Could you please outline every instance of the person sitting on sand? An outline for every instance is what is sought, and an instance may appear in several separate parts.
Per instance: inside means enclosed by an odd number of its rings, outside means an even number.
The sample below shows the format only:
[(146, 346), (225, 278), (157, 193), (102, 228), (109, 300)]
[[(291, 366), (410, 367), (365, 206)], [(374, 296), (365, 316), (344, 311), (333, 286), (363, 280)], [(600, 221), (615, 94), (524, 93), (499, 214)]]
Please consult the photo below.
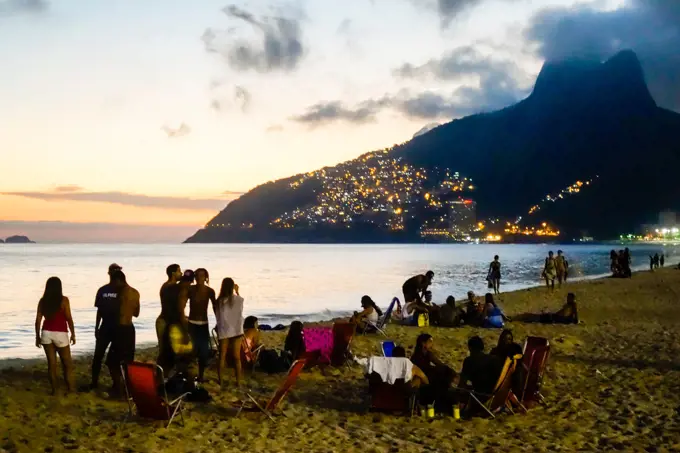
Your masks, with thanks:
[(504, 364), (504, 360), (497, 356), (488, 355), (484, 351), (484, 341), (478, 336), (474, 336), (468, 340), (468, 347), (470, 354), (464, 361), (459, 380), (459, 387), (473, 390), (478, 393), (486, 395), (491, 394), (498, 380)]
[(485, 316), (484, 306), (478, 302), (474, 292), (470, 291), (467, 294), (468, 299), (466, 303), (465, 320), (465, 324), (472, 326), (480, 327), (484, 324)]
[(240, 386), (243, 378), (242, 364), (240, 355), (244, 331), (243, 326), (244, 322), (243, 317), (244, 298), (239, 295), (239, 286), (230, 278), (225, 278), (222, 282), (221, 288), (217, 302), (217, 328), (219, 343), (219, 355), (218, 378), (221, 387), (224, 382), (223, 375), (227, 360), (227, 354), (233, 360), (237, 386)]
[(361, 333), (366, 332), (374, 331), (379, 319), (383, 314), (381, 310), (369, 296), (365, 295), (361, 299), (361, 305), (363, 309), (361, 312), (354, 312), (353, 316), (350, 319), (350, 323), (355, 324), (357, 332)]
[(443, 363), (438, 356), (434, 348), (434, 341), (431, 335), (425, 333), (418, 336), (411, 360), (413, 364), (422, 370), (427, 377), (430, 383), (428, 394), (423, 396), (426, 404), (430, 404), (434, 401), (445, 404), (448, 399), (448, 392), (456, 375), (452, 368)]
[(567, 297), (567, 301), (561, 309), (555, 313), (543, 313), (539, 314), (527, 313), (513, 316), (514, 320), (526, 323), (565, 324), (578, 324), (579, 322), (576, 300), (574, 293), (568, 293)]
[(408, 279), (403, 285), (402, 289), (404, 297), (404, 301), (405, 305), (417, 301), (422, 301), (422, 295), (428, 288), (431, 284), (434, 276), (434, 271), (427, 271), (425, 275), (417, 275)]
[(504, 358), (509, 357), (513, 357), (516, 355), (522, 355), (523, 351), (521, 346), (514, 342), (512, 331), (508, 329), (504, 329), (500, 335), (497, 346), (490, 351), (490, 355), (493, 355)]
[(546, 282), (546, 286), (550, 289), (554, 290), (555, 279), (557, 275), (555, 258), (553, 252), (549, 251), (548, 257), (546, 257), (543, 271), (542, 275)]
[(118, 270), (112, 273), (112, 280), (118, 296), (118, 311), (117, 324), (115, 328), (115, 335), (111, 347), (107, 356), (106, 362), (110, 372), (113, 383), (111, 389), (111, 396), (116, 397), (122, 395), (122, 388), (121, 363), (131, 363), (134, 359), (136, 343), (136, 334), (133, 322), (133, 317), (138, 317), (140, 313), (140, 295), (138, 291), (127, 284), (125, 275), (122, 271)]
[(215, 291), (208, 286), (209, 280), (209, 274), (206, 269), (200, 268), (195, 271), (196, 284), (189, 287), (188, 295), (190, 307), (190, 311), (188, 323), (188, 328), (198, 359), (198, 382), (203, 382), (205, 369), (210, 358), (210, 331), (208, 319), (208, 306), (211, 302), (214, 311), (216, 311), (215, 301), (216, 303)]
[(38, 304), (35, 322), (35, 330), (36, 336), (35, 343), (36, 347), (44, 349), (48, 365), (48, 377), (51, 387), (51, 392), (54, 396), (57, 391), (57, 353), (61, 360), (64, 377), (69, 392), (75, 391), (74, 368), (69, 344), (76, 345), (76, 339), (69, 299), (63, 295), (61, 280), (57, 277), (50, 277), (46, 283), (44, 292)]
[(291, 324), (284, 343), (284, 352), (287, 352), (290, 356), (292, 360), (296, 360), (304, 354), (306, 349), (305, 347), (303, 335), (303, 322), (295, 320)]
[(496, 315), (500, 315), (503, 321), (508, 322), (512, 320), (505, 315), (495, 302), (493, 295), (490, 293), (486, 293), (485, 296), (484, 309), (484, 313), (485, 319), (492, 316)]
[(456, 302), (454, 297), (450, 295), (447, 297), (445, 305), (440, 308), (439, 315), (439, 327), (459, 327), (463, 321), (465, 316), (465, 311), (461, 308), (456, 306)]

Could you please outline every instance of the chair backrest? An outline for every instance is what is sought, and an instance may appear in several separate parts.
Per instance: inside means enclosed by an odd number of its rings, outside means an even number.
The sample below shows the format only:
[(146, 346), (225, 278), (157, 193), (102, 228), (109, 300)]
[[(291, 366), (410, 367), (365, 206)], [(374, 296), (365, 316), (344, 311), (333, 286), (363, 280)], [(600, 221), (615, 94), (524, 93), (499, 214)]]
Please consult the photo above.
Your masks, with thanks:
[(537, 395), (539, 394), (543, 376), (550, 353), (550, 345), (547, 339), (539, 337), (528, 337), (524, 345), (524, 353), (522, 363), (524, 376), (520, 395), (518, 395), (520, 401), (527, 401), (536, 399)]
[(303, 327), (303, 336), (306, 352), (310, 353), (314, 351), (320, 351), (319, 363), (330, 363), (334, 345), (334, 335), (333, 330), (329, 327)]
[(301, 359), (295, 361), (290, 368), (285, 380), (281, 384), (267, 404), (266, 409), (269, 411), (274, 411), (293, 386), (303, 369), (306, 363), (306, 359)]
[(253, 349), (253, 342), (252, 338), (244, 337), (241, 343), (241, 360), (242, 364), (247, 365), (254, 365), (255, 360)]
[(512, 378), (518, 364), (522, 357), (520, 354), (506, 358), (504, 365), (498, 380), (494, 388), (492, 395), (487, 402), (487, 407), (489, 411), (494, 412), (504, 407), (509, 397), (512, 387)]
[(165, 400), (159, 393), (158, 388), (159, 384), (163, 382), (162, 370), (158, 365), (138, 362), (131, 362), (126, 365), (127, 372), (124, 375), (126, 388), (128, 393), (128, 397), (132, 399), (137, 409), (138, 415), (145, 418), (149, 418), (157, 420), (170, 420), (170, 412)]
[(396, 345), (394, 341), (393, 341), (387, 340), (389, 341), (383, 341), (381, 344), (382, 351), (384, 357), (393, 357), (393, 350)]
[(398, 298), (394, 297), (391, 302), (388, 308), (385, 312), (383, 316), (379, 321), (377, 325), (380, 328), (382, 328), (389, 323), (393, 311), (395, 306), (398, 301)]
[(342, 366), (345, 362), (349, 353), (352, 340), (355, 333), (355, 324), (344, 322), (336, 322), (333, 326), (333, 348), (331, 358), (331, 364), (334, 366)]

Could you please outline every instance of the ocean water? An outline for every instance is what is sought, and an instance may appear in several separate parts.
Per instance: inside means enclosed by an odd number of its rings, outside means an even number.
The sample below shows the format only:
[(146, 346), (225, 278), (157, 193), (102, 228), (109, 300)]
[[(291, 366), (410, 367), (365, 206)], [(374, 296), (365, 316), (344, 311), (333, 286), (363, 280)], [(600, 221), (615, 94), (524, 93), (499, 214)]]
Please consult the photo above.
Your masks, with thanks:
[[(34, 325), (36, 308), (47, 278), (57, 275), (63, 281), (64, 294), (70, 298), (78, 343), (71, 349), (77, 354), (92, 351), (94, 346), (95, 296), (97, 289), (108, 282), (107, 266), (114, 262), (123, 266), (129, 284), (139, 290), (142, 302), (140, 317), (135, 321), (138, 344), (156, 342), (154, 323), (160, 311), (159, 288), (165, 280), (165, 267), (176, 262), (184, 269), (207, 268), (211, 276), (210, 285), (218, 291), (222, 277), (232, 277), (238, 283), (245, 300), (245, 314), (258, 316), (261, 323), (288, 324), (295, 319), (305, 321), (324, 320), (350, 313), (360, 308), (359, 299), (367, 293), (384, 309), (395, 295), (401, 298), (401, 285), (408, 277), (431, 269), (436, 273), (432, 289), (435, 303), (442, 303), (449, 294), (462, 299), (468, 290), (486, 293), (486, 272), (494, 254), (500, 255), (503, 276), (501, 290), (505, 291), (538, 285), (544, 258), (550, 250), (563, 249), (570, 264), (570, 278), (584, 278), (607, 275), (609, 267), (609, 251), (615, 246), (607, 245), (393, 245), (235, 245), (229, 244), (161, 245), (69, 245), (67, 244), (0, 245), (0, 358), (30, 358), (44, 354), (34, 344)], [(664, 251), (667, 265), (678, 260), (675, 247), (639, 245), (630, 247), (635, 267), (648, 267), (648, 254)]]

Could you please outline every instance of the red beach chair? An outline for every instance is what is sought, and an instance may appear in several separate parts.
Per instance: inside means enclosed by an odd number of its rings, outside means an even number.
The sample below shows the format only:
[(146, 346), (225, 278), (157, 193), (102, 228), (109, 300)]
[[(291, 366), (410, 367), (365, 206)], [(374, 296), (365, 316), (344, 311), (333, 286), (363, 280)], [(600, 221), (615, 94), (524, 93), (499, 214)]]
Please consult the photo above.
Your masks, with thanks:
[(272, 415), (295, 383), (301, 372), (305, 368), (306, 360), (302, 359), (294, 362), (291, 367), (286, 378), (268, 401), (261, 399), (259, 401), (250, 393), (246, 393), (247, 399), (234, 402), (234, 406), (238, 407), (237, 417), (243, 411), (261, 411), (273, 421)]
[[(158, 365), (139, 362), (133, 362), (121, 365), (121, 372), (124, 380), (129, 410), (126, 416), (125, 421), (133, 414), (133, 403), (136, 408), (138, 416), (149, 419), (167, 421), (166, 427), (170, 426), (176, 415), (179, 415), (182, 425), (184, 425), (182, 410), (183, 399), (191, 393), (186, 393), (171, 401), (168, 398), (164, 385), (165, 380), (162, 368)], [(158, 390), (162, 386), (162, 395)]]
[(546, 366), (550, 353), (550, 346), (549, 342), (546, 338), (536, 337), (527, 337), (523, 348), (522, 373), (521, 385), (518, 396), (521, 402), (530, 407), (544, 401), (544, 398), (540, 391)]
[(354, 324), (345, 322), (336, 322), (333, 326), (333, 347), (331, 355), (331, 365), (338, 367), (344, 365), (349, 366), (352, 356), (350, 348), (353, 337), (355, 333), (355, 328)]

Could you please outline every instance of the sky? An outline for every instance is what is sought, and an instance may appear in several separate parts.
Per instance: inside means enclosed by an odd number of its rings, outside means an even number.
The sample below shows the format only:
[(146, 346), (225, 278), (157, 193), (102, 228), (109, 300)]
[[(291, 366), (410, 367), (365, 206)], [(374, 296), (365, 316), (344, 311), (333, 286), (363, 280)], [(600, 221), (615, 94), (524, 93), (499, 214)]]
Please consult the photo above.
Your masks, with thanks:
[(680, 74), (680, 1), (674, 0), (351, 0), (336, 2), (312, 0), (260, 1), (121, 0), (0, 0), (0, 147), (0, 237), (25, 233), (42, 242), (179, 242), (204, 224), (231, 200), (261, 183), (349, 160), (365, 152), (405, 142), (424, 126), (510, 105), (527, 96), (544, 61), (578, 57), (605, 59), (625, 47), (637, 51), (656, 103), (672, 110), (680, 109), (680, 87), (674, 82)]

